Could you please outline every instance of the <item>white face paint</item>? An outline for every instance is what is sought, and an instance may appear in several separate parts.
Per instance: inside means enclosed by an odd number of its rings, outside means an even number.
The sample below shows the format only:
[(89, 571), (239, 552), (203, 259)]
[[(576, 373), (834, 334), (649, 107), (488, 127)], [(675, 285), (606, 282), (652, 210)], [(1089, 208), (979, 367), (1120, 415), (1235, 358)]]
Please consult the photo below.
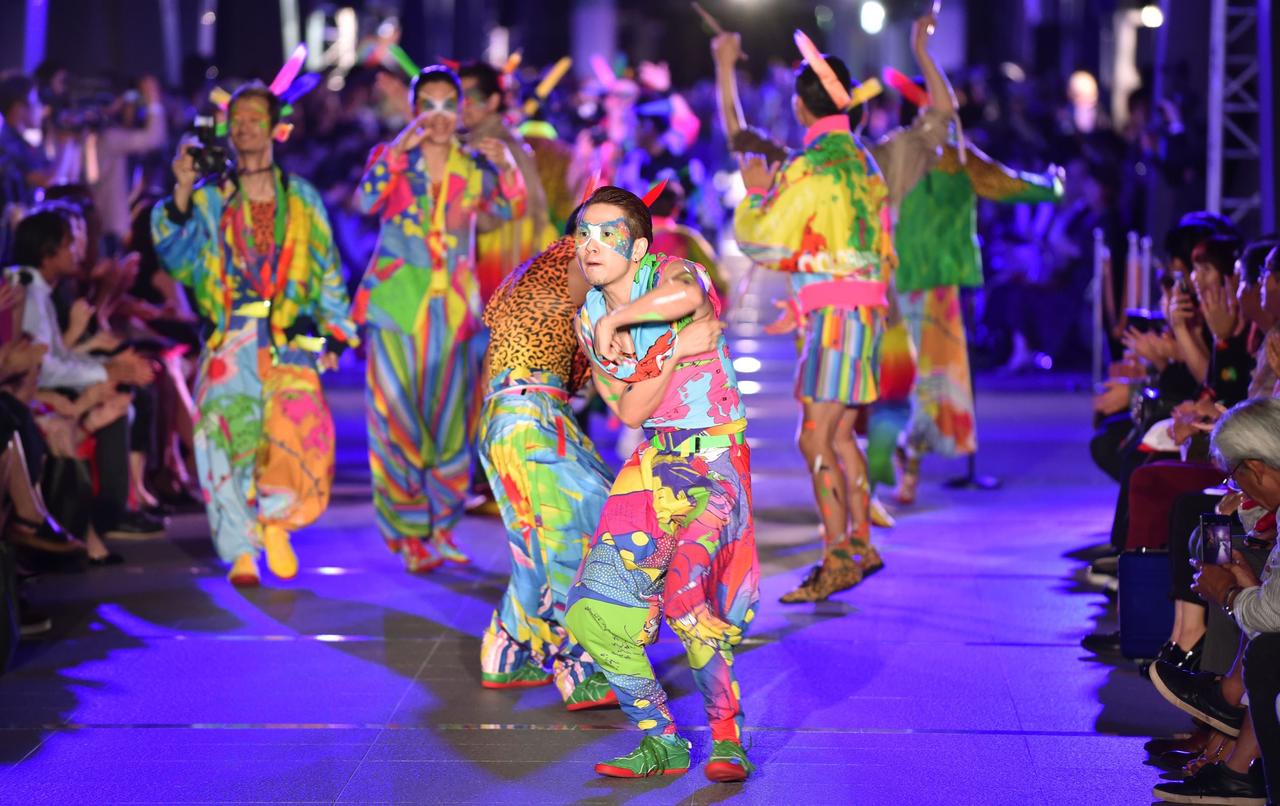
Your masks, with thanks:
[(575, 243), (579, 249), (584, 249), (590, 241), (595, 241), (597, 245), (615, 252), (625, 258), (630, 259), (631, 248), (634, 243), (630, 237), (629, 231), (624, 219), (615, 219), (597, 224), (580, 220), (575, 237)]

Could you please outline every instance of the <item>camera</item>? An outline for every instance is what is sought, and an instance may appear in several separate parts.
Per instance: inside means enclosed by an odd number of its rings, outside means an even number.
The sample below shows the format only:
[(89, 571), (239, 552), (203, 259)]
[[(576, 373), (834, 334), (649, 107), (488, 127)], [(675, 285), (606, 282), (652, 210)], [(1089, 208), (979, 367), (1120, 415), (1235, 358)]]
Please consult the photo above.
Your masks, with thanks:
[(215, 119), (211, 116), (196, 116), (192, 129), (199, 145), (187, 147), (187, 151), (192, 157), (195, 170), (202, 177), (227, 175), (231, 169), (229, 153), (218, 134)]
[(1201, 559), (1204, 565), (1223, 565), (1230, 564), (1232, 555), (1231, 536), (1231, 518), (1217, 513), (1205, 513), (1200, 516), (1200, 533)]

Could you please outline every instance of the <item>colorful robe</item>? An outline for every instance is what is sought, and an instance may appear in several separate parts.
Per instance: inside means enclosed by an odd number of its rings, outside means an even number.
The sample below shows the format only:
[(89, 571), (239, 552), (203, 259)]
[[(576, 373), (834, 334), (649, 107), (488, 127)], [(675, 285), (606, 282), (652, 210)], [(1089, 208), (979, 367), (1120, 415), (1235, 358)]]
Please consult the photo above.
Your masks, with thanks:
[(1011, 170), (970, 145), (966, 147), (964, 164), (955, 145), (947, 144), (941, 158), (903, 200), (894, 237), (900, 263), (895, 279), (900, 305), (917, 349), (917, 376), (911, 420), (907, 428), (907, 442), (916, 452), (928, 451), (947, 456), (964, 456), (977, 451), (973, 396), (959, 289), (983, 285), (981, 255), (976, 229), (976, 206), (978, 198), (1007, 203), (1036, 203), (1060, 200), (1064, 188), (1055, 177)]
[(480, 398), (475, 385), (479, 359), (471, 339), (481, 328), (479, 287), (475, 270), (473, 237), (479, 213), (510, 221), (523, 213), (526, 192), (518, 170), (502, 176), (484, 159), (454, 143), (441, 178), (427, 177), (425, 159), (419, 152), (397, 155), (385, 144), (374, 148), (357, 192), (360, 206), (381, 219), (379, 242), (353, 304), (353, 318), (368, 325), (367, 423), (375, 508), (382, 537), (395, 549), (408, 539), (427, 540), (452, 529), (461, 517), (472, 466), (472, 442)]
[(197, 310), (211, 327), (201, 359), (195, 390), (198, 417), (194, 437), (195, 454), (216, 548), (224, 562), (259, 551), (261, 525), (278, 525), (292, 532), (314, 521), (326, 508), (334, 474), (334, 429), (314, 364), (319, 337), (343, 345), (356, 345), (355, 326), (347, 317), (348, 302), (326, 212), (316, 189), (299, 177), (281, 175), (277, 168), (278, 240), (265, 256), (245, 250), (243, 226), (216, 186), (205, 184), (194, 191), (187, 214), (180, 213), (169, 199), (158, 203), (152, 210), (152, 233), (161, 265), (194, 293)]

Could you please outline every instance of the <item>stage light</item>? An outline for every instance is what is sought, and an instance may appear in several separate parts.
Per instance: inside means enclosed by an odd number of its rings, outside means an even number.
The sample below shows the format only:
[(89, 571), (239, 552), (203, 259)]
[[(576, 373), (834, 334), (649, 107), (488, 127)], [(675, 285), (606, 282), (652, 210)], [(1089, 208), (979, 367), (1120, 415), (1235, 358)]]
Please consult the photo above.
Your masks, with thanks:
[(760, 371), (762, 365), (758, 358), (747, 356), (741, 356), (734, 359), (732, 363), (736, 372), (747, 374), (751, 374)]
[(762, 387), (759, 383), (751, 380), (741, 380), (738, 384), (740, 392), (745, 395), (753, 395), (759, 393)]
[(215, 24), (216, 20), (216, 13), (212, 11), (206, 11), (201, 18), (201, 24), (207, 26), (211, 26)]
[(1140, 15), (1140, 20), (1142, 25), (1147, 28), (1158, 28), (1162, 26), (1164, 22), (1164, 16), (1162, 11), (1158, 5), (1152, 4), (1147, 4), (1141, 8)]
[(830, 29), (834, 21), (834, 14), (831, 8), (825, 5), (818, 5), (815, 9), (815, 21), (818, 27), (824, 30)]
[(886, 11), (884, 5), (877, 0), (867, 0), (862, 5), (860, 11), (860, 25), (866, 33), (874, 35), (882, 31), (886, 17)]

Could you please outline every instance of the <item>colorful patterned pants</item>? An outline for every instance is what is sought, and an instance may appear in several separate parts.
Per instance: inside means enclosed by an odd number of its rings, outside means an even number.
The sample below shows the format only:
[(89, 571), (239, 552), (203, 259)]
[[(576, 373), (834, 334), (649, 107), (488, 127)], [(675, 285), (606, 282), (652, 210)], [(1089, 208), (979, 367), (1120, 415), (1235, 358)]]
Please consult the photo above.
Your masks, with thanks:
[[(462, 516), (472, 468), (472, 441), (476, 396), (472, 387), (477, 369), (469, 339), (456, 339), (442, 327), (425, 328), (423, 334), (411, 334), (370, 325), (368, 329), (367, 387), (366, 391), (369, 452), (376, 520), (385, 541), (413, 538), (428, 540), (433, 532), (452, 530)], [(443, 305), (443, 301), (432, 299), (430, 306)], [(435, 321), (444, 321), (443, 312)]]
[(926, 451), (949, 457), (969, 455), (977, 450), (973, 395), (959, 287), (944, 286), (935, 289), (904, 293), (899, 296), (902, 314), (910, 329), (917, 349), (917, 373), (911, 421), (907, 428), (907, 444), (916, 452)]
[(739, 689), (732, 670), (732, 647), (754, 615), (758, 577), (750, 499), (749, 447), (744, 443), (686, 453), (657, 448), (648, 441), (641, 443), (619, 473), (608, 498), (587, 557), (570, 595), (566, 624), (606, 674), (624, 712), (638, 728), (651, 736), (676, 733), (666, 694), (656, 678), (644, 648), (656, 639), (662, 616), (682, 640), (716, 740), (737, 740), (741, 734), (742, 714)]
[(540, 665), (550, 656), (558, 689), (566, 699), (578, 684), (596, 671), (590, 657), (563, 627), (568, 595), (607, 497), (612, 475), (573, 416), (562, 380), (548, 373), (507, 370), (493, 380), (481, 417), (478, 445), (481, 462), (500, 507), (512, 555), (511, 577), (501, 604), (494, 613), (482, 640), (481, 667), (485, 673), (510, 673), (532, 661)]
[(267, 320), (235, 318), (221, 346), (203, 355), (194, 393), (198, 416), (194, 436), (194, 452), (216, 549), (221, 559), (229, 563), (242, 553), (257, 554), (260, 548), (259, 525), (278, 525), (292, 532), (314, 522), (327, 506), (334, 473), (334, 426), (309, 354), (296, 350), (281, 350), (274, 365), (270, 357)]

